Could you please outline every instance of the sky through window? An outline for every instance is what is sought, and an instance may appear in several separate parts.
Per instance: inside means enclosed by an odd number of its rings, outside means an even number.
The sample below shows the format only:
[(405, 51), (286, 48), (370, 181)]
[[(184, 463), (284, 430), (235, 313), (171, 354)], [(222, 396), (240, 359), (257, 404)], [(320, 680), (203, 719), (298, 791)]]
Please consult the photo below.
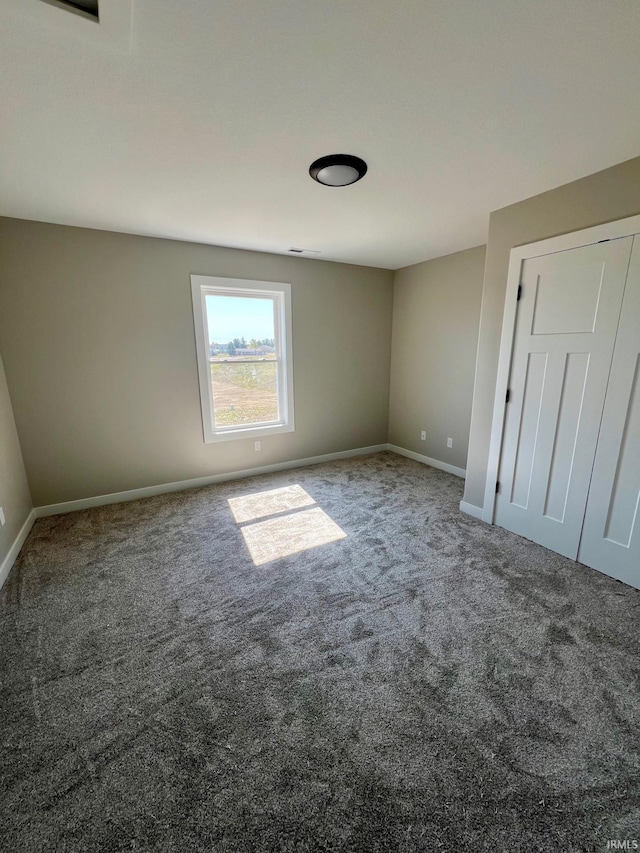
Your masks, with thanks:
[(244, 338), (248, 341), (252, 339), (260, 340), (265, 339), (271, 339), (275, 337), (274, 326), (273, 303), (271, 299), (211, 295), (205, 297), (210, 342), (225, 343), (236, 338)]

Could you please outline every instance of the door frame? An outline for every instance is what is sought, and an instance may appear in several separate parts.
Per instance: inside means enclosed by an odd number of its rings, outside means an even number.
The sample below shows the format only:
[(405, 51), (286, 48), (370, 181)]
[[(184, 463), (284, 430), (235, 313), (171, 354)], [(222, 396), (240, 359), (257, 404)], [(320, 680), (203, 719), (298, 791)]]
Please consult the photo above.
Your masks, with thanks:
[(493, 525), (495, 515), (496, 493), (506, 414), (506, 396), (512, 360), (517, 309), (517, 294), (521, 279), (523, 263), (528, 259), (582, 247), (601, 242), (640, 234), (640, 215), (625, 218), (515, 247), (511, 250), (508, 271), (494, 403), (482, 520)]

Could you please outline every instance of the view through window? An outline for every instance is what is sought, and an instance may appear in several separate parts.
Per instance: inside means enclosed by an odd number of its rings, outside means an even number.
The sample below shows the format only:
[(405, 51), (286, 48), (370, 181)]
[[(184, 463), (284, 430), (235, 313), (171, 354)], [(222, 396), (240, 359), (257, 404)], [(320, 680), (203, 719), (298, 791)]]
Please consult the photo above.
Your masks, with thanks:
[(214, 427), (277, 422), (280, 416), (279, 409), (274, 299), (267, 297), (228, 296), (208, 293), (205, 297), (209, 335), (210, 368), (214, 406)]

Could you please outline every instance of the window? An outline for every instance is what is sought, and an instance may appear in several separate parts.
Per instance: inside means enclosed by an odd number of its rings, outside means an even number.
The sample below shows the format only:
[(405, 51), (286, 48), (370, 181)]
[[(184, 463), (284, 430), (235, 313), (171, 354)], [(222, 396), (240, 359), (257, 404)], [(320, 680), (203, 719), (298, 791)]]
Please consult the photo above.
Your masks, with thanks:
[(192, 275), (191, 281), (204, 437), (205, 442), (264, 436), (294, 431), (291, 326), (291, 297), (289, 284), (232, 279)]

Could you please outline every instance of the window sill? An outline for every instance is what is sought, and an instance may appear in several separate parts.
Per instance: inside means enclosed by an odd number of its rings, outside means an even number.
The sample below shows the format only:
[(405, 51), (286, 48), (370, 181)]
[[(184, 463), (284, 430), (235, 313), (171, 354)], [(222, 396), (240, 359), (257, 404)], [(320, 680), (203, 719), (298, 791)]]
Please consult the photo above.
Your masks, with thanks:
[(211, 433), (205, 437), (205, 443), (208, 444), (240, 439), (257, 439), (279, 434), (294, 432), (295, 428), (293, 424), (274, 424), (276, 425), (252, 427), (233, 429)]

